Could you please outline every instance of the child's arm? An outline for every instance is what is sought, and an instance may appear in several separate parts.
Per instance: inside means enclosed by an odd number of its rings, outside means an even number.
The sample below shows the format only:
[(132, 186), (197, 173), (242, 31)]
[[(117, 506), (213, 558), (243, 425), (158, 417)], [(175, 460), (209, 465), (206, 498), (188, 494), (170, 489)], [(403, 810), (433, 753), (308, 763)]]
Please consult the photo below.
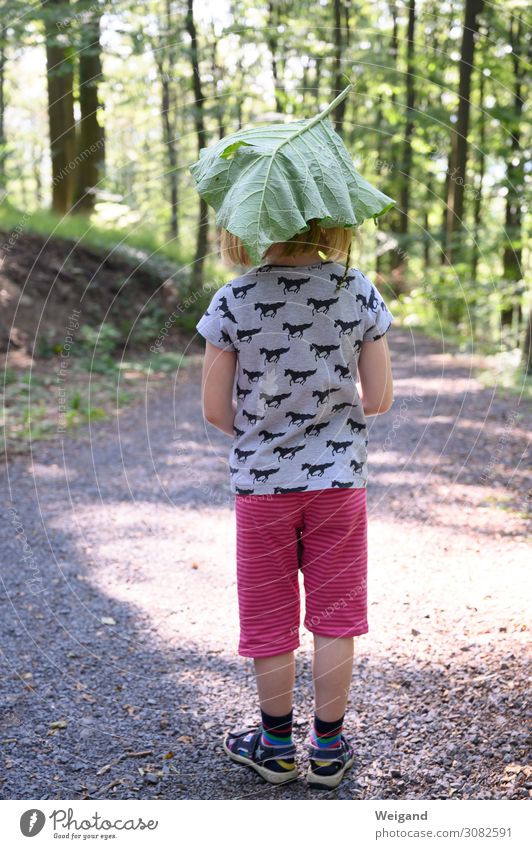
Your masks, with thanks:
[(237, 354), (233, 351), (225, 351), (213, 345), (207, 340), (203, 365), (202, 386), (203, 417), (210, 423), (230, 436), (234, 435), (233, 425), (236, 409), (236, 400), (233, 400), (233, 388), (237, 359)]
[(362, 344), (358, 360), (358, 371), (360, 379), (359, 391), (365, 416), (371, 416), (387, 412), (393, 404), (393, 380), (389, 348), (386, 336), (382, 336), (379, 340), (367, 341)]

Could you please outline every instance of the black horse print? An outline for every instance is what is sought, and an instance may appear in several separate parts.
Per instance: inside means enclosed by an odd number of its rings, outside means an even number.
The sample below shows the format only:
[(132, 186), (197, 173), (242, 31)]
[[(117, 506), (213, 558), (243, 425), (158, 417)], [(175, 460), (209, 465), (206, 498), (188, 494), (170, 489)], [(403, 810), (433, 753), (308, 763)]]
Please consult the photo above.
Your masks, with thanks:
[(236, 467), (234, 467), (229, 464), (229, 470), (231, 474), (235, 474), (240, 472), (241, 470), (240, 468)]
[(294, 424), (300, 427), (307, 421), (314, 418), (314, 414), (308, 414), (293, 412), (286, 412), (285, 417), (290, 419), (290, 424)]
[(290, 385), (297, 384), (303, 385), (306, 381), (306, 380), (317, 372), (317, 369), (306, 371), (297, 371), (287, 368), (284, 372), (284, 377), (290, 377)]
[(257, 302), (254, 306), (255, 311), (260, 310), (261, 318), (271, 315), (272, 317), (276, 316), (278, 310), (285, 306), (286, 306), (286, 302), (268, 303), (263, 303)]
[(340, 346), (338, 345), (319, 345), (315, 343), (310, 344), (310, 349), (314, 351), (315, 355), (315, 359), (324, 359), (328, 358), (333, 351), (339, 350)]
[(380, 301), (373, 286), (371, 288), (371, 293), (369, 298), (367, 302), (368, 309), (370, 309), (374, 312), (376, 312), (381, 302)]
[(366, 309), (367, 312), (368, 308), (368, 302), (366, 296), (361, 293), (358, 293), (355, 298), (356, 301), (360, 303), (362, 308)]
[(258, 414), (254, 414), (250, 413), (244, 409), (242, 411), (243, 414), (248, 420), (251, 425), (255, 425), (259, 420), (263, 420), (266, 416), (259, 416)]
[(353, 344), (353, 351), (355, 354), (361, 350), (363, 344), (362, 340), (356, 340)]
[(278, 283), (283, 285), (283, 290), (285, 294), (292, 292), (299, 292), (301, 286), (310, 281), (310, 277), (305, 278), (293, 279), (280, 276), (278, 279)]
[(328, 420), (327, 422), (321, 422), (307, 427), (304, 432), (304, 437), (313, 436), (318, 436), (321, 430), (323, 430), (329, 424)]
[(244, 342), (249, 343), (256, 334), (261, 333), (262, 329), (261, 326), (257, 328), (252, 328), (248, 330), (237, 330), (237, 339)]
[(303, 331), (308, 329), (314, 326), (312, 322), (304, 324), (294, 325), (287, 322), (282, 324), (282, 329), (288, 332), (288, 338), (302, 338), (303, 334)]
[(219, 341), (223, 342), (226, 344), (231, 344), (232, 341), (230, 336), (229, 335), (226, 331), (222, 329), (221, 334), (219, 338)]
[(364, 464), (363, 462), (359, 462), (353, 459), (350, 463), (350, 466), (356, 474), (363, 470)]
[(329, 310), (332, 305), (338, 302), (339, 297), (323, 300), (319, 300), (315, 298), (307, 298), (307, 305), (312, 307), (312, 314), (320, 313), (324, 314), (328, 313)]
[(333, 370), (339, 375), (341, 379), (347, 379), (351, 377), (351, 373), (349, 367), (341, 364), (336, 364)]
[(353, 330), (361, 323), (362, 319), (356, 320), (349, 322), (344, 321), (340, 319), (336, 319), (334, 322), (334, 326), (338, 328), (340, 336), (345, 335), (349, 333)]
[(327, 440), (326, 446), (332, 448), (332, 454), (345, 454), (348, 447), (349, 447), (354, 443), (351, 441), (338, 442), (331, 440)]
[(307, 479), (310, 477), (322, 477), (325, 470), (330, 467), (335, 465), (333, 462), (318, 465), (314, 465), (307, 463), (301, 465), (302, 470), (307, 470)]
[(244, 389), (240, 387), (237, 382), (236, 390), (237, 394), (237, 398), (241, 399), (245, 399), (248, 395), (252, 393), (252, 389)]
[(220, 298), (220, 303), (218, 307), (219, 311), (227, 318), (236, 324), (237, 321), (233, 314), (229, 309), (226, 296)]
[(366, 428), (366, 424), (356, 422), (351, 418), (347, 419), (347, 423), (353, 433), (359, 433)]
[(235, 435), (239, 438), (241, 438), (244, 434), (244, 430), (240, 429), (235, 426), (233, 426), (233, 428)]
[(274, 489), (274, 494), (286, 494), (294, 492), (294, 493), (299, 492), (306, 491), (308, 488), (308, 483), (307, 485), (297, 486), (299, 487), (285, 488), (277, 485)]
[(255, 383), (264, 375), (264, 371), (251, 371), (243, 367), (243, 373), (247, 376), (250, 383)]
[(281, 401), (287, 398), (291, 397), (292, 393), (285, 393), (277, 395), (270, 395), (263, 392), (259, 394), (259, 399), (264, 399), (266, 407), (270, 407), (279, 408)]
[(368, 328), (367, 329), (365, 332), (366, 334), (373, 330), (377, 327), (376, 322), (375, 324)]
[(337, 387), (333, 387), (322, 391), (316, 390), (312, 392), (312, 397), (317, 397), (317, 406), (325, 404), (329, 399), (331, 394), (332, 394), (341, 390)]
[(280, 446), (274, 449), (273, 453), (276, 453), (278, 456), (278, 460), (285, 459), (293, 459), (297, 452), (303, 450), (305, 447), (305, 445), (299, 445), (301, 446), (288, 447), (284, 447)]
[[(330, 276), (331, 281), (335, 280), (337, 284), (342, 280), (342, 276), (338, 275), (334, 273), (331, 273)], [(348, 286), (352, 281), (356, 279), (356, 276), (352, 275), (353, 276), (346, 276), (344, 283), (345, 286)]]
[(339, 412), (346, 408), (354, 408), (359, 406), (358, 404), (354, 404), (347, 402), (341, 402), (343, 403), (335, 404), (332, 409), (331, 413)]
[(373, 337), (373, 341), (376, 341), (383, 337), (385, 334), (384, 332), (383, 334), (377, 335)]
[(264, 348), (260, 348), (259, 351), (265, 358), (265, 362), (278, 362), (281, 355), (290, 351), (290, 348), (268, 349)]
[(251, 283), (238, 287), (234, 287), (232, 289), (235, 299), (245, 300), (248, 291), (256, 286), (258, 282), (253, 282), (255, 283)]
[(332, 487), (344, 488), (348, 488), (353, 487), (354, 483), (353, 481), (343, 482), (341, 482), (337, 480), (333, 480), (332, 483)]
[(270, 469), (262, 470), (251, 468), (250, 472), (253, 476), (256, 482), (261, 480), (266, 482), (270, 476), (275, 474), (279, 472), (280, 468), (280, 467), (274, 469)]
[(237, 448), (235, 448), (234, 452), (237, 457), (240, 461), (246, 461), (248, 457), (256, 453), (256, 450), (244, 450)]
[(262, 443), (268, 443), (272, 442), (274, 438), (280, 438), (286, 435), (286, 432), (278, 433), (273, 433), (266, 430), (259, 431), (259, 436), (262, 436)]
[(254, 491), (253, 489), (244, 489), (236, 487), (236, 493), (239, 495), (251, 495), (255, 492)]

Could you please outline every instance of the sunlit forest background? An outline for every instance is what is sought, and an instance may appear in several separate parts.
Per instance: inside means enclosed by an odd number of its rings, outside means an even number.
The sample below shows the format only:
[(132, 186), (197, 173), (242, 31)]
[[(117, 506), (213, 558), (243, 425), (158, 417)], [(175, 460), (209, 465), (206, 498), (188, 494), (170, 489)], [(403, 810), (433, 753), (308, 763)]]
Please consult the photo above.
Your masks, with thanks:
[[(49, 0), (42, 2), (1, 1), (0, 41), (0, 247), (3, 252), (0, 348), (30, 346), (33, 355), (52, 355), (60, 349), (65, 323), (56, 321), (69, 286), (79, 286), (85, 260), (74, 251), (100, 251), (125, 264), (115, 274), (129, 279), (128, 262), (149, 278), (153, 296), (138, 315), (85, 313), (81, 339), (100, 329), (109, 368), (117, 348), (132, 336), (147, 346), (163, 321), (170, 302), (188, 297), (187, 305), (173, 321), (171, 330), (189, 334), (210, 296), (201, 294), (205, 282), (224, 282), (236, 273), (219, 262), (215, 214), (198, 197), (189, 169), (205, 146), (238, 129), (269, 122), (313, 117), (351, 81), (353, 89), (331, 117), (361, 174), (398, 202), (376, 227), (371, 220), (362, 226), (353, 262), (373, 276), (402, 325), (416, 327), (456, 343), (460, 349), (501, 356), (514, 375), (529, 372), (531, 294), (524, 270), (529, 265), (527, 188), (530, 184), (530, 130), (525, 99), (531, 40), (525, 0), (490, 3), (479, 0), (376, 2), (349, 0), (264, 0), (180, 0)], [(48, 263), (59, 309), (46, 312), (31, 286), (32, 251), (41, 259), (56, 247)], [(14, 317), (40, 309), (34, 332)], [(82, 285), (107, 285), (99, 270)]]

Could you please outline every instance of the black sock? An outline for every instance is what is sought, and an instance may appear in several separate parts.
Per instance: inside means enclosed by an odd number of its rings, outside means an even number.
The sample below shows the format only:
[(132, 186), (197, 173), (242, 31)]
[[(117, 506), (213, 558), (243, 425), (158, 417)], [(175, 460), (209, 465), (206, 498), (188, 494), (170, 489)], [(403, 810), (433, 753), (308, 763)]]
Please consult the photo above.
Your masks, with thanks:
[(340, 745), (340, 736), (343, 729), (344, 715), (337, 720), (329, 722), (322, 720), (315, 714), (313, 727), (311, 731), (311, 739), (314, 746), (321, 748), (335, 747)]
[(290, 745), (292, 741), (293, 711), (283, 716), (273, 716), (268, 714), (261, 709), (261, 715), (263, 732), (262, 741), (263, 745), (274, 746), (279, 746)]

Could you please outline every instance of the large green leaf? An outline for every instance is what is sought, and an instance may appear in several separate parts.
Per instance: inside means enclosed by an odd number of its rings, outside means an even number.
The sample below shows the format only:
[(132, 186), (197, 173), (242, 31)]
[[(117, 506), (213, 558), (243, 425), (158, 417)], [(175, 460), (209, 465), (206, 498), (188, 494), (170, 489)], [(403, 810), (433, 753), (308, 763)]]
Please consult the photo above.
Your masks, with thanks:
[(217, 211), (216, 223), (241, 239), (254, 263), (260, 263), (264, 253), (273, 243), (285, 241), (309, 229), (308, 221), (315, 218), (326, 228), (334, 226), (357, 227), (366, 219), (379, 217), (396, 202), (372, 186), (357, 172), (342, 139), (335, 131), (327, 116), (346, 95), (352, 86), (350, 85), (320, 113), (312, 119), (266, 125), (237, 132), (200, 151), (200, 159), (190, 167), (200, 195)]

